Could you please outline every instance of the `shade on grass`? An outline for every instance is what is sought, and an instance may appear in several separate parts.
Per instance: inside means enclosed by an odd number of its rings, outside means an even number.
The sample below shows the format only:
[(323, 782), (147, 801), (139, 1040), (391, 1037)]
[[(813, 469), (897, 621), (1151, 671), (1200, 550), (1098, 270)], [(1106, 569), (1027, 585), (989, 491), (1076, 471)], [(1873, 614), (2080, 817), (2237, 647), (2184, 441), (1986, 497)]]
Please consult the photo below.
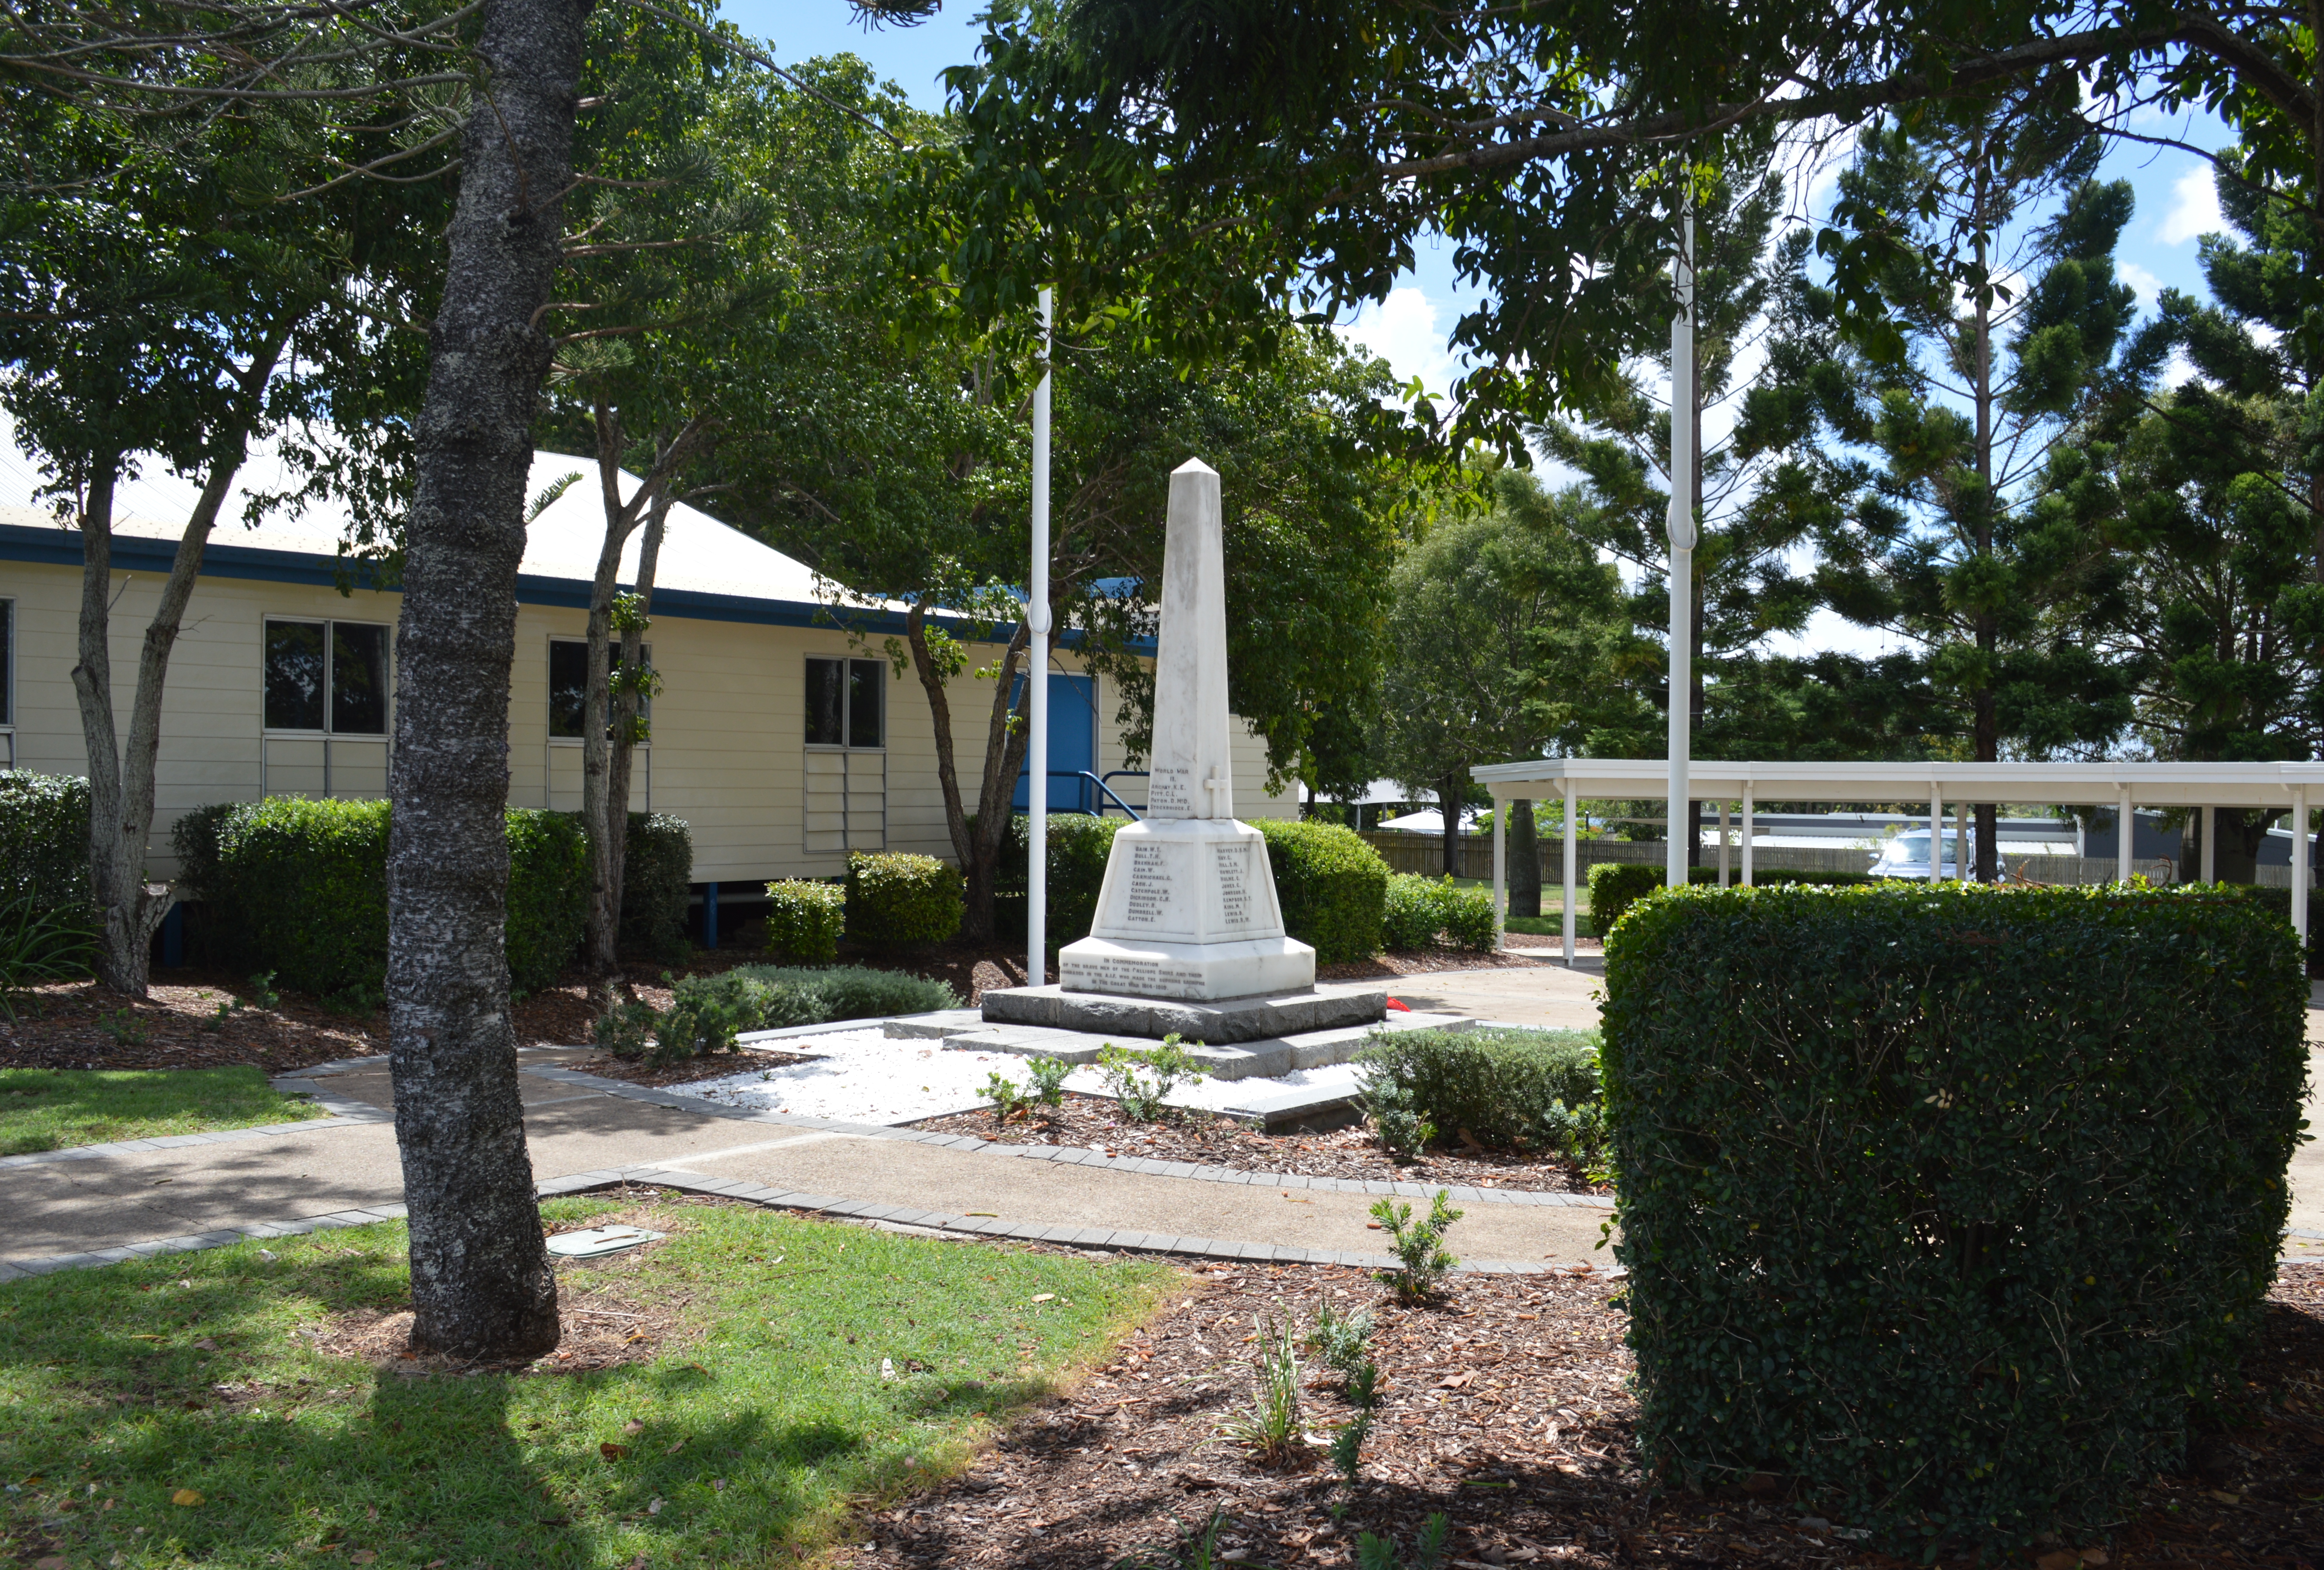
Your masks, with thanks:
[[(1175, 1272), (1149, 1261), (1100, 1261), (899, 1235), (742, 1207), (674, 1205), (622, 1217), (673, 1234), (643, 1253), (561, 1267), (566, 1281), (620, 1268), (622, 1298), (673, 1310), (692, 1333), (664, 1343), (650, 1361), (582, 1373), (434, 1373), (318, 1354), (300, 1334), (350, 1311), (408, 1307), (404, 1229), (393, 1223), (273, 1243), (271, 1262), (255, 1244), (0, 1285), (0, 1474), (23, 1488), (0, 1499), (0, 1531), (27, 1560), (60, 1554), (74, 1566), (301, 1563), (406, 1566), (605, 1566), (784, 1563), (827, 1540), (850, 1501), (884, 1495), (955, 1464), (994, 1426), (1105, 1354), (1118, 1333), (1155, 1311)], [(612, 1202), (586, 1197), (546, 1203), (543, 1214), (568, 1224), (614, 1212)]]
[(204, 1070), (97, 1070), (0, 1069), (0, 1155), (25, 1153), (104, 1142), (167, 1136), (305, 1119), (323, 1116), (311, 1102), (273, 1091), (261, 1070), (248, 1065)]

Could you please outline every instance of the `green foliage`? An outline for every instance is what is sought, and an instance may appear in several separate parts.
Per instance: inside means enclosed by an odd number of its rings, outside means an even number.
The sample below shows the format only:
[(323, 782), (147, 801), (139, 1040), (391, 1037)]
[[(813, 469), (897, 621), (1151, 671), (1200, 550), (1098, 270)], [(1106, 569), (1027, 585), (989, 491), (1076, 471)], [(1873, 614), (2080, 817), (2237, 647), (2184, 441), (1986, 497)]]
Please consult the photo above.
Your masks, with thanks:
[(904, 972), (854, 966), (798, 968), (753, 965), (737, 968), (733, 972), (771, 984), (810, 987), (824, 997), (829, 1009), (826, 1019), (850, 1019), (915, 1015), (961, 1007), (961, 1000), (948, 984)]
[(1384, 1124), (1386, 1108), (1421, 1120), (1439, 1132), (1464, 1132), (1486, 1148), (1560, 1152), (1581, 1158), (1594, 1153), (1605, 1140), (1596, 1038), (1591, 1033), (1474, 1029), (1463, 1031), (1404, 1031), (1380, 1033), (1359, 1058), (1368, 1108)]
[(1447, 946), (1469, 951), (1491, 951), (1499, 935), (1489, 887), (1460, 886), (1449, 875), (1436, 881), (1407, 874), (1390, 877), (1384, 906), (1383, 936), (1389, 949), (1416, 950), (1435, 947), (1441, 939)]
[(1424, 1114), (1410, 1087), (1392, 1075), (1366, 1075), (1360, 1104), (1385, 1151), (1400, 1164), (1415, 1159), (1436, 1137), (1437, 1126)]
[(811, 964), (826, 964), (835, 959), (845, 929), (847, 890), (843, 885), (803, 879), (783, 879), (766, 884), (770, 910), (767, 918), (768, 946)]
[(622, 952), (656, 960), (674, 960), (685, 955), (693, 856), (690, 827), (686, 821), (667, 813), (630, 813), (625, 841), (618, 943)]
[(28, 901), (40, 911), (89, 906), (89, 792), (86, 778), (10, 770), (0, 771), (0, 902)]
[(809, 982), (770, 982), (737, 969), (713, 975), (687, 977), (675, 984), (671, 1008), (654, 1024), (654, 1046), (643, 1055), (649, 1066), (657, 1068), (691, 1058), (737, 1050), (737, 1037), (743, 1033), (821, 1023), (831, 1017), (829, 1000), (818, 987)]
[(849, 857), (845, 897), (845, 930), (855, 941), (880, 945), (906, 946), (946, 941), (958, 932), (964, 911), (961, 874), (936, 858), (900, 852), (855, 853)]
[(510, 867), (504, 932), (511, 987), (529, 993), (554, 984), (579, 947), (585, 923), (588, 885), (588, 855), (586, 839), (574, 815), (537, 809), (508, 809), (506, 818)]
[(1447, 1515), (1437, 1511), (1427, 1518), (1414, 1547), (1414, 1556), (1407, 1565), (1392, 1538), (1365, 1532), (1358, 1534), (1356, 1570), (1438, 1570), (1449, 1560), (1452, 1525)]
[[(1665, 886), (1666, 869), (1659, 864), (1632, 863), (1598, 863), (1589, 869), (1588, 886), (1591, 924), (1602, 939), (1634, 902)], [(1879, 881), (1868, 872), (1810, 869), (1754, 869), (1754, 882), (1757, 886), (1862, 886)], [(1691, 867), (1687, 881), (1692, 886), (1717, 886), (1719, 875), (1716, 867)]]
[(1098, 1068), (1125, 1116), (1137, 1123), (1155, 1122), (1166, 1114), (1165, 1099), (1179, 1083), (1204, 1079), (1208, 1071), (1185, 1051), (1177, 1034), (1169, 1034), (1155, 1048), (1140, 1050), (1123, 1049), (1109, 1042), (1101, 1047)]
[(1251, 824), (1264, 836), (1277, 898), (1287, 934), (1315, 948), (1318, 964), (1338, 964), (1369, 958), (1380, 949), (1382, 918), (1388, 873), (1379, 854), (1351, 829), (1320, 822), (1259, 820)]
[(616, 1000), (595, 1020), (593, 1033), (597, 1047), (618, 1058), (632, 1060), (643, 1058), (654, 1044), (655, 1032), (660, 1022), (660, 1014), (651, 1005), (635, 997)]
[(1945, 886), (1673, 892), (1636, 907), (1608, 945), (1605, 1059), (1646, 1460), (1674, 1476), (1710, 1483), (1761, 1471), (1794, 1477), (1895, 1552), (2015, 1547), (2048, 1529), (2081, 1537), (2121, 1518), (2135, 1486), (2177, 1466), (2191, 1408), (2223, 1388), (2259, 1321), (2289, 1205), (2285, 1167), (2301, 1136), (2308, 988), (2288, 927), (2252, 900), (2208, 891)]
[(1388, 1234), (1390, 1251), (1399, 1262), (1394, 1269), (1376, 1273), (1376, 1278), (1408, 1304), (1425, 1303), (1438, 1295), (1447, 1276), (1458, 1264), (1457, 1257), (1442, 1244), (1444, 1234), (1464, 1213), (1450, 1207), (1448, 1192), (1440, 1189), (1433, 1198), (1428, 1217), (1416, 1221), (1411, 1205), (1382, 1197), (1369, 1212)]
[(1368, 1308), (1346, 1314), (1337, 1312), (1327, 1299), (1318, 1304), (1314, 1323), (1307, 1336), (1307, 1345), (1316, 1352), (1325, 1365), (1351, 1378), (1360, 1367), (1370, 1362), (1370, 1345), (1376, 1327), (1374, 1317)]
[(1028, 1071), (1031, 1082), (1034, 1099), (1052, 1109), (1061, 1107), (1065, 1080), (1073, 1071), (1074, 1066), (1062, 1059), (1037, 1056), (1028, 1060)]
[(0, 907), (0, 1011), (12, 1024), (16, 1018), (16, 995), (41, 982), (78, 978), (88, 973), (95, 947), (95, 924), (86, 906), (42, 907), (30, 895), (19, 895)]
[[(1046, 927), (1048, 943), (1055, 948), (1087, 936), (1093, 922), (1114, 836), (1126, 822), (1124, 819), (1074, 813), (1051, 813), (1047, 820), (1046, 864), (1047, 868)], [(1026, 893), (1029, 850), (1029, 817), (1020, 813), (1011, 817), (994, 886), (999, 895), (1022, 897)]]
[[(189, 867), (198, 869), (212, 962), (263, 964), (291, 988), (327, 996), (358, 987), (375, 993), (383, 985), (387, 942), (385, 865), (390, 811), (388, 802), (277, 797), (181, 818), (175, 838)], [(585, 842), (569, 814), (512, 808), (506, 813), (511, 863), (506, 933), (512, 987), (530, 991), (553, 983), (578, 946), (586, 877)]]
[(997, 1123), (1005, 1124), (1027, 1110), (1033, 1102), (1021, 1088), (1001, 1072), (996, 1070), (989, 1073), (983, 1090), (984, 1097), (992, 1103)]
[(1306, 1442), (1300, 1395), (1301, 1373), (1296, 1330), (1280, 1305), (1254, 1318), (1256, 1348), (1250, 1363), (1253, 1391), (1251, 1408), (1232, 1414), (1219, 1425), (1221, 1433), (1248, 1448), (1253, 1460), (1264, 1466), (1283, 1466), (1305, 1455)]

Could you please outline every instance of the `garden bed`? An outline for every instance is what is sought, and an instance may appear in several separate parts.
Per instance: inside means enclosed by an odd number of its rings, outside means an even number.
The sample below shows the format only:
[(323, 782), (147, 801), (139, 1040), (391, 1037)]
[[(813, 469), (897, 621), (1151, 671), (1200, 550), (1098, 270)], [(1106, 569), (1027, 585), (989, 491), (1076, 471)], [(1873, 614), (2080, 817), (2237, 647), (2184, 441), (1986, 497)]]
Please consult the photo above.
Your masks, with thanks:
[[(862, 1521), (862, 1541), (839, 1562), (863, 1570), (901, 1565), (1005, 1565), (1022, 1570), (1196, 1564), (1185, 1539), (1217, 1520), (1212, 1562), (1284, 1566), (1354, 1565), (1357, 1532), (1388, 1533), (1409, 1549), (1428, 1515), (1444, 1511), (1452, 1524), (1452, 1565), (1902, 1567), (1904, 1562), (1860, 1548), (1767, 1478), (1761, 1492), (1712, 1498), (1653, 1489), (1636, 1464), (1618, 1288), (1598, 1278), (1458, 1278), (1443, 1308), (1407, 1310), (1379, 1303), (1378, 1288), (1351, 1270), (1290, 1267), (1210, 1271), (1202, 1290), (1128, 1341), (1123, 1355), (1065, 1399), (1026, 1419), (964, 1475)], [(2287, 1266), (2229, 1429), (2200, 1437), (2188, 1475), (2155, 1478), (2114, 1543), (2050, 1543), (1999, 1562), (2061, 1570), (2081, 1565), (2313, 1566), (2324, 1535), (2324, 1272)], [(1364, 1482), (1351, 1492), (1322, 1463), (1292, 1471), (1266, 1471), (1216, 1433), (1220, 1420), (1249, 1400), (1244, 1342), (1254, 1318), (1280, 1303), (1305, 1323), (1326, 1295), (1340, 1308), (1374, 1302), (1386, 1402), (1363, 1455)], [(1320, 1434), (1348, 1416), (1336, 1396), (1310, 1388), (1306, 1419)]]
[(1239, 1171), (1278, 1172), (1308, 1176), (1581, 1193), (1596, 1192), (1578, 1165), (1563, 1158), (1527, 1157), (1511, 1152), (1434, 1148), (1408, 1164), (1394, 1163), (1368, 1130), (1358, 1125), (1321, 1133), (1266, 1134), (1223, 1117), (1185, 1111), (1150, 1125), (1126, 1123), (1111, 1099), (1067, 1093), (1063, 1106), (1000, 1124), (991, 1112), (960, 1113), (916, 1123), (917, 1128), (1010, 1143), (1077, 1145), (1120, 1155), (1197, 1163)]

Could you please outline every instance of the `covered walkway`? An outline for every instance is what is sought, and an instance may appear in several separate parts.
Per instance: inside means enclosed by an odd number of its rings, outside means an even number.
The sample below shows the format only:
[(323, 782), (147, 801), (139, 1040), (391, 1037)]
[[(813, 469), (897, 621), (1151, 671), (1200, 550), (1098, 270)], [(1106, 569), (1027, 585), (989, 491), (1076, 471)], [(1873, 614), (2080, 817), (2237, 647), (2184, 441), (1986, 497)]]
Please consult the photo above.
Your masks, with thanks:
[[(2130, 867), (2135, 806), (2254, 809), (2291, 813), (2294, 844), (2291, 919), (2304, 941), (2308, 932), (2310, 877), (2297, 872), (2314, 864), (2308, 809), (2324, 805), (2324, 763), (1805, 763), (1690, 761), (1687, 790), (1692, 800), (1720, 803), (1722, 824), (1731, 803), (1740, 813), (1739, 883), (1752, 884), (1754, 802), (1928, 802), (1932, 867), (1944, 859), (1937, 852), (1947, 803), (2037, 803), (2116, 808), (2120, 866)], [(1576, 941), (1574, 829), (1576, 803), (1583, 799), (1637, 800), (1664, 795), (1672, 767), (1665, 759), (1536, 758), (1479, 767), (1471, 772), (1499, 803), (1512, 800), (1561, 800), (1564, 805), (1563, 956), (1572, 964)], [(1493, 855), (1495, 909), (1507, 910), (1506, 813), (1495, 812)], [(2200, 881), (2213, 881), (2215, 833), (2202, 833)], [(1966, 813), (1956, 823), (1957, 843), (1966, 846)], [(1722, 871), (1729, 855), (1721, 834)]]

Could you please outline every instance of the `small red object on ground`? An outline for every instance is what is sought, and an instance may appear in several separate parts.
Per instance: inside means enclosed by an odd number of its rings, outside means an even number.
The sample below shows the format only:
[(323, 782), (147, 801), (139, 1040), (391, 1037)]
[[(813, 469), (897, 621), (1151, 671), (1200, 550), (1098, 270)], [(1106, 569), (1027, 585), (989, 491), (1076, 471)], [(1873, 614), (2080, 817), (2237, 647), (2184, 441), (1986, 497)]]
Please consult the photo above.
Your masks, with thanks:
[(1386, 1001), (1386, 1007), (1391, 1011), (1410, 1012), (1410, 1006), (1399, 999), (1390, 996)]

